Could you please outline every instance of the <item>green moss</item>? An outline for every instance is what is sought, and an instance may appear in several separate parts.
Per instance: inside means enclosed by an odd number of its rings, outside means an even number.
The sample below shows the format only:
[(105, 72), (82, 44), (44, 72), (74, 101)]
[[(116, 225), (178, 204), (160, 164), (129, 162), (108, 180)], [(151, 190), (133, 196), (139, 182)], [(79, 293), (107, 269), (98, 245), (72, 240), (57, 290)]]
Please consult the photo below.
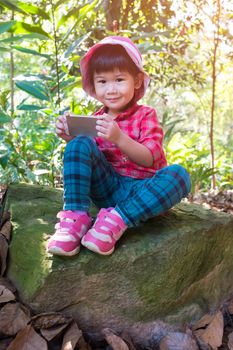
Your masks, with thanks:
[(37, 311), (57, 310), (62, 309), (71, 311), (79, 317), (80, 309), (90, 314), (96, 310), (100, 312), (99, 317), (106, 312), (116, 317), (129, 319), (135, 321), (148, 321), (176, 313), (186, 319), (187, 312), (181, 310), (191, 304), (199, 306), (199, 311), (207, 301), (212, 307), (224, 296), (229, 295), (232, 290), (233, 269), (232, 260), (233, 241), (231, 216), (204, 210), (200, 206), (181, 204), (163, 216), (154, 218), (136, 228), (127, 230), (117, 245), (114, 254), (109, 256), (101, 256), (82, 248), (79, 255), (72, 257), (52, 257), (46, 253), (46, 245), (49, 235), (54, 232), (54, 225), (57, 221), (56, 214), (62, 207), (62, 191), (44, 187), (21, 184), (10, 186), (7, 199), (7, 205), (12, 214), (13, 232), (10, 248), (10, 260), (8, 276), (14, 283), (21, 294), (23, 301), (37, 304)]
[(62, 191), (46, 188), (48, 187), (33, 186), (21, 184), (22, 185), (13, 185), (9, 187), (7, 198), (7, 206), (11, 213), (11, 219), (13, 226), (12, 240), (10, 246), (10, 254), (8, 274), (12, 281), (15, 283), (19, 290), (24, 290), (27, 298), (31, 297), (41, 285), (51, 269), (52, 261), (46, 254), (46, 242), (49, 236), (53, 232), (56, 219), (56, 212), (61, 209), (62, 201)]

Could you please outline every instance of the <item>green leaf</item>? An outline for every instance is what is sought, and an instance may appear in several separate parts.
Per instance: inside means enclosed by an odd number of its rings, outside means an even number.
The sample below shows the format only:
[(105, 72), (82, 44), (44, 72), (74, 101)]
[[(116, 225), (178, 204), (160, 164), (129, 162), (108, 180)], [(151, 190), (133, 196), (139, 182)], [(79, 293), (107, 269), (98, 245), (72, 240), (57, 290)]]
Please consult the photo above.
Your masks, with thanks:
[(36, 6), (31, 4), (32, 3), (18, 2), (18, 7), (26, 12), (30, 14), (37, 15), (42, 18), (50, 20), (50, 17), (48, 13)]
[(95, 1), (91, 2), (90, 3), (85, 5), (80, 9), (79, 14), (78, 20), (77, 24), (86, 16), (88, 12), (89, 12), (97, 5), (98, 1), (99, 0), (93, 0)]
[(57, 29), (65, 22), (71, 17), (78, 17), (79, 12), (80, 8), (72, 8), (69, 12), (61, 17), (57, 25)]
[(44, 107), (39, 106), (35, 105), (27, 104), (21, 104), (17, 106), (17, 110), (23, 110), (27, 111), (40, 110), (44, 108)]
[(88, 32), (88, 33), (79, 38), (74, 42), (70, 45), (64, 54), (64, 57), (69, 57), (69, 56), (77, 46), (78, 46), (91, 35), (92, 32)]
[(11, 32), (15, 34), (19, 34), (36, 33), (44, 36), (50, 38), (50, 35), (46, 32), (39, 26), (35, 26), (24, 22), (20, 22), (18, 21), (11, 27), (10, 32)]
[(2, 0), (1, 2), (0, 0), (0, 5), (14, 11), (19, 12), (26, 15), (27, 13), (22, 9), (18, 6), (17, 5), (17, 1), (13, 0)]
[(2, 111), (0, 111), (0, 124), (8, 123), (12, 121), (11, 117), (7, 115), (7, 114)]
[(25, 48), (21, 46), (12, 46), (12, 48), (24, 53), (26, 53), (39, 56), (47, 58), (49, 58), (52, 56), (48, 54), (43, 54), (35, 50)]
[(68, 3), (71, 1), (69, 0), (60, 0), (56, 2), (57, 3), (53, 5), (54, 10), (60, 6), (61, 5), (65, 5), (63, 4)]
[(16, 86), (20, 89), (37, 98), (41, 100), (44, 100), (49, 101), (49, 98), (47, 94), (46, 89), (42, 82), (33, 80), (31, 81), (26, 80), (24, 81), (20, 81), (16, 82)]
[(48, 40), (48, 37), (37, 33), (35, 33), (31, 34), (19, 35), (7, 38), (0, 40), (1, 43), (8, 43), (22, 41), (29, 39), (30, 40), (35, 39), (44, 40)]
[(0, 52), (8, 52), (11, 50), (8, 48), (4, 47), (0, 47)]
[(1, 34), (8, 31), (16, 22), (17, 21), (8, 21), (6, 22), (0, 22), (0, 34)]
[(1, 165), (3, 169), (5, 169), (7, 165), (9, 156), (9, 150), (3, 145), (1, 145), (0, 148), (0, 165)]
[(75, 27), (77, 27), (83, 19), (87, 14), (88, 13), (95, 7), (98, 2), (98, 0), (95, 0), (89, 4), (84, 5), (79, 11), (79, 15), (77, 19), (74, 24), (70, 27), (66, 34), (62, 39), (60, 43), (60, 47), (62, 44), (68, 37)]
[(71, 90), (76, 87), (80, 87), (82, 86), (81, 77), (79, 77), (72, 83), (71, 83), (67, 86), (63, 87), (64, 90), (68, 89)]

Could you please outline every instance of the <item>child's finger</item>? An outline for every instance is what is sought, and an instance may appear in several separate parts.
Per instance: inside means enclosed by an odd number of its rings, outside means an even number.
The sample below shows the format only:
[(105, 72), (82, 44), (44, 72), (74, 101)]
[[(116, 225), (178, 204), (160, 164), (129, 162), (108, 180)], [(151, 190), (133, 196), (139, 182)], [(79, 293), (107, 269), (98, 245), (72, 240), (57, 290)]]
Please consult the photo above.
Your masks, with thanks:
[(56, 134), (60, 134), (64, 133), (64, 130), (56, 128)]
[(105, 134), (102, 133), (98, 131), (97, 134), (98, 137), (105, 138)]
[(57, 121), (56, 125), (56, 129), (57, 128), (61, 129), (64, 128), (64, 123), (63, 123), (59, 121)]
[(104, 120), (97, 120), (96, 123), (96, 125), (104, 126), (107, 127), (109, 123), (108, 121)]
[(107, 129), (105, 127), (98, 125), (97, 124), (96, 129), (97, 131), (103, 133), (103, 134), (106, 133)]
[(58, 120), (56, 123), (55, 128), (56, 126), (56, 132), (60, 134), (63, 133), (64, 133), (68, 135), (69, 135), (68, 126), (66, 120)]
[(57, 121), (63, 123), (66, 118), (64, 115), (60, 115), (60, 117), (59, 115)]
[(112, 118), (111, 116), (107, 114), (103, 114), (103, 115), (98, 116), (98, 120), (112, 121), (113, 120), (113, 116)]

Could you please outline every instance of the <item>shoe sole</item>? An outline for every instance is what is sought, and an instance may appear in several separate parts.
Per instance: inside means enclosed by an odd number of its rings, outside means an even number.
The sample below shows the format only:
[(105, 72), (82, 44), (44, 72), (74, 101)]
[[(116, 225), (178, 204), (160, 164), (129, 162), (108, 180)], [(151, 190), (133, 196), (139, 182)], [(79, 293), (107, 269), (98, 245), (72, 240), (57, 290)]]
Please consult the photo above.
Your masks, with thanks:
[(101, 251), (98, 246), (91, 242), (86, 242), (83, 240), (82, 239), (81, 243), (83, 246), (92, 251), (101, 255), (109, 255), (113, 253), (114, 249), (114, 247), (110, 250), (106, 252)]
[(78, 254), (80, 250), (80, 247), (76, 248), (73, 250), (69, 252), (67, 252), (58, 247), (52, 247), (47, 249), (47, 252), (54, 255), (65, 256), (72, 256)]

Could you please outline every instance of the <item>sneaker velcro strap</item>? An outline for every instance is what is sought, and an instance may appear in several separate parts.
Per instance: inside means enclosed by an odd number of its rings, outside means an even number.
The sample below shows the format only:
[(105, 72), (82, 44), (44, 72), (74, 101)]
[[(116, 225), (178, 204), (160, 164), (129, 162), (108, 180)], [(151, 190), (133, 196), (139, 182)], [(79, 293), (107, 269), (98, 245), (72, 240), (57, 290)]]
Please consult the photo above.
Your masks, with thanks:
[(76, 213), (73, 211), (66, 210), (58, 212), (57, 217), (61, 219), (67, 219), (76, 220), (81, 219), (79, 218), (83, 216), (84, 215), (77, 213)]

